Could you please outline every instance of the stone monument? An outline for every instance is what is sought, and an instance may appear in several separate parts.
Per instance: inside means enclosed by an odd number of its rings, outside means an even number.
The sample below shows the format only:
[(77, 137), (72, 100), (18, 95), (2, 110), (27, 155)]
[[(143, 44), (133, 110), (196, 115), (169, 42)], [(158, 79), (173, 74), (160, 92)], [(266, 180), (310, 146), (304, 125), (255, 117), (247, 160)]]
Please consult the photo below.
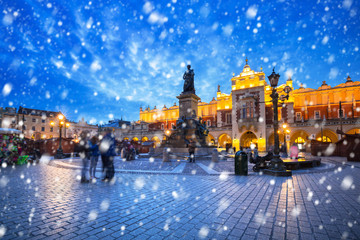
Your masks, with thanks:
[(184, 82), (183, 91), (177, 98), (179, 99), (179, 118), (176, 123), (176, 126), (172, 129), (170, 134), (162, 145), (162, 147), (170, 148), (171, 152), (186, 153), (188, 152), (187, 146), (190, 142), (190, 139), (196, 143), (196, 151), (199, 153), (210, 154), (213, 147), (209, 147), (206, 142), (206, 138), (209, 131), (208, 130), (205, 123), (202, 119), (197, 117), (198, 102), (200, 99), (195, 93), (194, 78), (195, 74), (193, 69), (188, 64), (187, 69), (183, 75)]

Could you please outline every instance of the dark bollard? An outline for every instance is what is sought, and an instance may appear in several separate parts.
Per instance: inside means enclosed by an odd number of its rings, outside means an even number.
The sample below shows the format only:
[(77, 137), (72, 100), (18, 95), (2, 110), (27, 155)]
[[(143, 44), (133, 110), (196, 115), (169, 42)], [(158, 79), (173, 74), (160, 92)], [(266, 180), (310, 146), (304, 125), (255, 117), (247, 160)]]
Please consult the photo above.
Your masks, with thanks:
[(248, 164), (247, 160), (248, 158), (246, 153), (242, 151), (237, 151), (235, 155), (235, 175), (240, 175), (247, 176), (248, 174)]

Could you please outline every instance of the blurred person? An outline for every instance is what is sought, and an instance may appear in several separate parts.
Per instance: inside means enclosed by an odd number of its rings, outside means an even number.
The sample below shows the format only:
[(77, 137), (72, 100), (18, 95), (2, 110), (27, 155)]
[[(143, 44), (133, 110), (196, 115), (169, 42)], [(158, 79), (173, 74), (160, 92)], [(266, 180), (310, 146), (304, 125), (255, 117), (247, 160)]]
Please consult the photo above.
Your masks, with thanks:
[(98, 160), (100, 155), (99, 146), (99, 141), (97, 137), (95, 136), (94, 135), (91, 139), (90, 144), (91, 142), (90, 149), (90, 181), (92, 178), (96, 178), (96, 168)]
[(298, 158), (298, 155), (299, 151), (298, 147), (296, 143), (293, 143), (293, 144), (290, 149), (290, 158), (294, 159)]
[(196, 147), (195, 143), (191, 138), (190, 143), (188, 146), (189, 156), (190, 161), (188, 162), (192, 163), (191, 162), (195, 163), (195, 151)]
[(81, 183), (89, 183), (89, 180), (87, 179), (87, 175), (90, 157), (90, 142), (88, 137), (88, 133), (87, 131), (83, 131), (80, 135), (80, 140), (79, 145), (80, 143), (79, 150), (79, 154), (82, 160), (83, 166), (81, 173)]
[(103, 164), (103, 173), (104, 175), (102, 181), (111, 181), (113, 178), (115, 173), (114, 168), (114, 158), (116, 155), (116, 150), (115, 139), (113, 135), (111, 130), (108, 130), (102, 140), (99, 147)]

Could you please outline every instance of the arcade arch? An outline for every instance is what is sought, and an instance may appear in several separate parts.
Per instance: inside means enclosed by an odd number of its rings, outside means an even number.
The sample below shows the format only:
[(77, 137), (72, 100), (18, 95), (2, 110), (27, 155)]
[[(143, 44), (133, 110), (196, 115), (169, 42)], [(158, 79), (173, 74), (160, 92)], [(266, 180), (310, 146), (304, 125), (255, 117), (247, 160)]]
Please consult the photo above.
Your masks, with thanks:
[(317, 133), (316, 138), (317, 141), (321, 141), (321, 135), (323, 136), (323, 137), (322, 141), (325, 142), (329, 142), (334, 143), (338, 141), (338, 138), (336, 133), (328, 129), (324, 129), (322, 132), (322, 133), (321, 132)]
[(354, 128), (346, 132), (346, 134), (360, 134), (360, 128)]
[(148, 137), (144, 136), (145, 137), (142, 137), (141, 141), (144, 142), (148, 141), (149, 140)]
[(140, 140), (136, 137), (134, 137), (133, 136), (132, 141), (138, 142)]
[(155, 136), (151, 139), (151, 140), (155, 142), (155, 146), (160, 146), (160, 141), (159, 137)]
[(219, 136), (218, 139), (218, 147), (222, 148), (226, 148), (226, 145), (230, 145), (231, 147), (232, 143), (232, 138), (227, 134), (223, 134)]
[[(268, 138), (268, 146), (274, 146), (274, 133), (272, 133)], [(281, 146), (284, 142), (284, 135), (283, 133), (279, 133), (279, 143)]]
[(242, 147), (249, 148), (252, 143), (254, 143), (256, 145), (258, 144), (258, 140), (256, 135), (251, 131), (246, 131), (248, 132), (243, 133), (240, 139), (240, 146)]
[(214, 136), (213, 136), (210, 134), (208, 134), (207, 138), (206, 136), (206, 141), (207, 145), (212, 146), (216, 145), (215, 144), (215, 140)]

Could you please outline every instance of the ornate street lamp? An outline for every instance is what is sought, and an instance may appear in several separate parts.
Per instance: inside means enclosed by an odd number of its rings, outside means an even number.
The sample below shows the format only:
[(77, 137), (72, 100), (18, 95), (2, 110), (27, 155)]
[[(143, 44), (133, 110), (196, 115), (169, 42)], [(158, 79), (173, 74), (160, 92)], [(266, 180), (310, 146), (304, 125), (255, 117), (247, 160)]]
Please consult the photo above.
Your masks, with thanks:
[[(269, 175), (278, 176), (291, 176), (292, 172), (291, 171), (284, 168), (284, 164), (279, 155), (279, 136), (278, 131), (279, 127), (278, 116), (278, 111), (279, 95), (277, 92), (277, 87), (280, 76), (279, 74), (275, 73), (274, 68), (272, 74), (268, 77), (270, 84), (272, 88), (272, 94), (269, 96), (273, 99), (272, 100), (274, 115), (274, 124), (273, 122), (274, 130), (274, 156), (272, 160), (271, 161), (269, 169), (265, 169), (264, 173)], [(289, 97), (288, 93), (292, 90), (291, 89), (288, 85), (284, 88), (284, 92), (288, 95), (285, 96), (281, 96), (281, 100), (283, 101)]]
[[(61, 114), (60, 113), (57, 117), (58, 119), (59, 125), (58, 123), (59, 129), (59, 148), (58, 148), (54, 157), (57, 159), (59, 159), (63, 158), (62, 140), (62, 128), (65, 124), (64, 119), (65, 117)], [(50, 123), (51, 126), (55, 126), (55, 124), (52, 120)]]

